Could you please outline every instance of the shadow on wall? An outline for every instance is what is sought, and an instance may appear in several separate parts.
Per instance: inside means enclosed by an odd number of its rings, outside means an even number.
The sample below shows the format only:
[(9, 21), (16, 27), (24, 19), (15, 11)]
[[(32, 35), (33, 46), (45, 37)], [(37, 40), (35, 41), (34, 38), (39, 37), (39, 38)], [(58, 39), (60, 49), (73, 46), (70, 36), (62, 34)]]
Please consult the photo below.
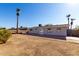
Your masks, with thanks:
[(45, 35), (32, 33), (27, 33), (27, 35), (37, 36), (42, 37), (53, 38), (62, 40), (66, 40), (66, 36), (62, 36), (50, 35)]

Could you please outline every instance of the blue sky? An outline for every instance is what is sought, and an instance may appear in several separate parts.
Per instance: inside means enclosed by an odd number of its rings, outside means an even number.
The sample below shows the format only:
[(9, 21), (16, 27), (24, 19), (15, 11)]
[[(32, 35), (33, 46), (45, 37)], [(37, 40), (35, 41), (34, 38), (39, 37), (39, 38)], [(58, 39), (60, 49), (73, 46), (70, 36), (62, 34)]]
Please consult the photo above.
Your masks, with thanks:
[(46, 3), (48, 4), (44, 3), (3, 3), (1, 4), (0, 2), (0, 27), (4, 27), (8, 28), (12, 27), (16, 27), (16, 8), (20, 8), (21, 9), (19, 19), (19, 26), (30, 27), (34, 26), (38, 26), (38, 24), (44, 24), (42, 25), (49, 24), (67, 24), (67, 20), (66, 16), (67, 14), (71, 14), (71, 17), (76, 19), (74, 22), (74, 26), (77, 25), (79, 25), (78, 23), (79, 21), (79, 9), (78, 4), (66, 4), (62, 3), (64, 4), (60, 3)]

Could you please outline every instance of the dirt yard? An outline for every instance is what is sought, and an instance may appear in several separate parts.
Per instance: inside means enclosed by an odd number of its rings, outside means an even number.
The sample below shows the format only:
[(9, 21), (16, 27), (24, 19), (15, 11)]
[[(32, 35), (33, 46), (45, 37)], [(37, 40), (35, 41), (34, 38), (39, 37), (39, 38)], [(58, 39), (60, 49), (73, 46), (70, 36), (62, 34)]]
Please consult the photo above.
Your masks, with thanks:
[(71, 56), (75, 55), (79, 55), (79, 44), (73, 43), (68, 42), (64, 40), (61, 40), (50, 38), (41, 37), (28, 35), (14, 34), (13, 34), (11, 38), (8, 40), (6, 44), (0, 44), (0, 55), (3, 56), (30, 56), (28, 55), (33, 56), (63, 56), (64, 55), (66, 56), (73, 55)]

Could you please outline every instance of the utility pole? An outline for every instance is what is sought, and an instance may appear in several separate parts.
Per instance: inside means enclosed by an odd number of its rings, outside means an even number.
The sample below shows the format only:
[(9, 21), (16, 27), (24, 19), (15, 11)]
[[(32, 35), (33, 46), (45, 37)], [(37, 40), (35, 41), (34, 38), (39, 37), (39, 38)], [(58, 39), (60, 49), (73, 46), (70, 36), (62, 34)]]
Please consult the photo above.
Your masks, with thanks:
[(20, 9), (18, 7), (16, 10), (17, 19), (16, 30), (17, 35), (18, 33), (18, 25), (19, 17), (19, 13)]

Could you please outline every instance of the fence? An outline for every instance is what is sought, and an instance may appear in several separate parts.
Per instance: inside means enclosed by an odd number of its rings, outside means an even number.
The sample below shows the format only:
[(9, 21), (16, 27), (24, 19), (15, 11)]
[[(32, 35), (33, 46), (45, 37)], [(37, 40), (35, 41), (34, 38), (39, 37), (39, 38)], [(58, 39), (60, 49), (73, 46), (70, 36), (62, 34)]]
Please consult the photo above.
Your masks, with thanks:
[(79, 37), (79, 30), (67, 30), (67, 36), (74, 36)]

